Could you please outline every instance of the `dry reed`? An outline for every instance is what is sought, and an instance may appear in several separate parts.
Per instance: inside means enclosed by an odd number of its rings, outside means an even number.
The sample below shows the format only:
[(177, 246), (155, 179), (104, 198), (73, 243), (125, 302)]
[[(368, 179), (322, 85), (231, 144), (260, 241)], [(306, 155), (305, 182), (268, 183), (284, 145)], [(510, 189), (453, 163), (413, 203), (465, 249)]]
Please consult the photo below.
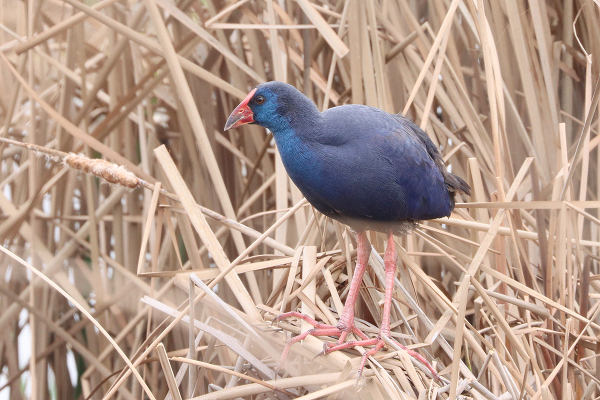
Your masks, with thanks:
[[(3, 0), (0, 10), (0, 112), (1, 118), (0, 248), (0, 398), (247, 399), (566, 399), (589, 400), (599, 396), (600, 274), (600, 205), (599, 70), (593, 59), (600, 49), (600, 15), (596, 1), (444, 0), (206, 0), (201, 2), (164, 0), (79, 2)], [(345, 103), (369, 104), (391, 112), (405, 112), (428, 132), (454, 173), (466, 177), (473, 188), (472, 198), (461, 198), (451, 218), (425, 222), (410, 236), (398, 238), (399, 265), (392, 316), (393, 336), (431, 361), (443, 379), (435, 382), (424, 367), (391, 344), (372, 359), (358, 384), (355, 375), (362, 348), (319, 356), (325, 338), (309, 337), (293, 347), (284, 370), (276, 371), (285, 340), (307, 328), (294, 319), (271, 326), (276, 314), (297, 309), (334, 324), (342, 308), (354, 267), (356, 243), (349, 230), (315, 212), (289, 180), (270, 137), (256, 125), (222, 133), (226, 116), (253, 85), (273, 79), (286, 81), (303, 90), (322, 109)], [(360, 328), (373, 336), (382, 317), (384, 238), (371, 233), (374, 248), (356, 312)]]

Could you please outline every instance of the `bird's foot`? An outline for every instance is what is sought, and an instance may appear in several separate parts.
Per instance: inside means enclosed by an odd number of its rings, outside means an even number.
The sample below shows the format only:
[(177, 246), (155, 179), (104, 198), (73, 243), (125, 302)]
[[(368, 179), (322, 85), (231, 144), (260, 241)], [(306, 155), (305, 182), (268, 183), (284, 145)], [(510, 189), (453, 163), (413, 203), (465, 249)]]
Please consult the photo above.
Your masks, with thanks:
[(328, 346), (329, 348), (326, 353), (347, 348), (358, 346), (375, 346), (363, 354), (360, 366), (358, 372), (358, 378), (361, 375), (367, 360), (369, 356), (373, 356), (383, 348), (386, 344), (385, 340), (381, 336), (385, 334), (388, 339), (390, 340), (403, 350), (410, 356), (417, 360), (429, 370), (432, 376), (436, 381), (441, 382), (441, 378), (440, 377), (428, 361), (418, 353), (410, 349), (393, 339), (389, 333), (380, 332), (380, 334), (375, 338), (357, 341), (351, 341), (335, 346)]
[(283, 368), (287, 356), (292, 345), (303, 340), (308, 336), (332, 336), (339, 337), (337, 345), (327, 342), (324, 343), (322, 354), (327, 354), (333, 351), (345, 348), (353, 347), (353, 345), (349, 346), (344, 346), (351, 342), (345, 342), (346, 338), (349, 333), (353, 333), (363, 341), (370, 340), (362, 331), (355, 327), (353, 320), (346, 323), (340, 320), (337, 326), (321, 323), (306, 315), (298, 312), (290, 312), (281, 314), (274, 319), (272, 323), (276, 323), (288, 318), (293, 317), (301, 319), (311, 324), (314, 328), (306, 331), (288, 340), (283, 351), (277, 370)]
[[(304, 339), (308, 336), (332, 336), (339, 337), (337, 344), (329, 342), (324, 342), (322, 354), (328, 354), (334, 351), (352, 348), (358, 346), (375, 346), (363, 354), (356, 379), (360, 378), (368, 357), (374, 355), (382, 349), (386, 344), (382, 337), (383, 331), (376, 338), (368, 338), (362, 331), (355, 327), (353, 322), (347, 323), (340, 322), (337, 326), (321, 323), (306, 315), (296, 312), (290, 312), (281, 314), (272, 321), (276, 323), (290, 317), (301, 318), (315, 327), (287, 341), (283, 352), (277, 370), (282, 368), (292, 345)], [(418, 353), (404, 346), (393, 339), (392, 339), (388, 332), (386, 336), (411, 356), (421, 362), (431, 373), (435, 380), (440, 381), (440, 377), (427, 360)], [(349, 333), (355, 334), (361, 340), (345, 341)]]

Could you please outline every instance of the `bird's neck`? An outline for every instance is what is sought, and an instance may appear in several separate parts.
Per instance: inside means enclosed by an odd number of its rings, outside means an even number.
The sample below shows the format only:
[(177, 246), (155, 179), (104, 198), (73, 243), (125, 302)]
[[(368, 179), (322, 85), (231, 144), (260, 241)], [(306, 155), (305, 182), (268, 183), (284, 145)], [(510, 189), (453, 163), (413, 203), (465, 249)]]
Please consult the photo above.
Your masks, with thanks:
[(310, 182), (314, 182), (318, 180), (318, 176), (322, 174), (323, 167), (314, 146), (315, 142), (307, 135), (300, 134), (291, 128), (287, 128), (274, 134), (277, 148), (286, 171), (292, 180), (303, 193), (310, 188)]
[(285, 123), (281, 123), (273, 129), (271, 129), (279, 152), (286, 169), (293, 181), (298, 185), (300, 180), (308, 177), (307, 165), (312, 167), (308, 169), (315, 171), (319, 169), (316, 164), (314, 146), (322, 129), (321, 128), (323, 117), (315, 106), (311, 101), (310, 107), (295, 107), (293, 115), (285, 116)]

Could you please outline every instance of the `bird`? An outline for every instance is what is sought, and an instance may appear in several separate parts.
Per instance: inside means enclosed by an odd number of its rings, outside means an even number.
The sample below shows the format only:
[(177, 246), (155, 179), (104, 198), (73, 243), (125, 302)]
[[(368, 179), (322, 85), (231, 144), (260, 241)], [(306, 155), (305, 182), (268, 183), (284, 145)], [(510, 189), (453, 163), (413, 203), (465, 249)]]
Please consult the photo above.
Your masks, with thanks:
[[(364, 353), (358, 372), (359, 377), (368, 357), (375, 354), (385, 346), (384, 336), (390, 338), (390, 315), (397, 258), (394, 236), (407, 234), (418, 226), (419, 221), (451, 216), (455, 204), (455, 196), (459, 193), (470, 195), (470, 187), (464, 180), (448, 171), (439, 150), (424, 131), (409, 119), (400, 114), (393, 114), (370, 106), (350, 104), (333, 107), (321, 112), (314, 102), (293, 86), (279, 81), (270, 81), (254, 87), (226, 120), (225, 131), (247, 124), (257, 124), (271, 131), (284, 166), (291, 179), (311, 205), (321, 213), (350, 227), (357, 237), (357, 262), (343, 311), (336, 326), (322, 323), (296, 311), (280, 314), (275, 322), (291, 317), (301, 318), (315, 327), (289, 340), (279, 362), (283, 364), (291, 346), (309, 336), (334, 336), (339, 338), (338, 343), (325, 342), (323, 353), (359, 346), (374, 346)], [(385, 297), (380, 332), (376, 338), (370, 338), (354, 325), (354, 309), (361, 283), (368, 263), (371, 247), (366, 231), (382, 232), (387, 235), (387, 245), (384, 256), (385, 276)], [(437, 373), (421, 355), (397, 343), (430, 370), (434, 378), (439, 379)], [(346, 341), (350, 333), (358, 336), (358, 340)]]

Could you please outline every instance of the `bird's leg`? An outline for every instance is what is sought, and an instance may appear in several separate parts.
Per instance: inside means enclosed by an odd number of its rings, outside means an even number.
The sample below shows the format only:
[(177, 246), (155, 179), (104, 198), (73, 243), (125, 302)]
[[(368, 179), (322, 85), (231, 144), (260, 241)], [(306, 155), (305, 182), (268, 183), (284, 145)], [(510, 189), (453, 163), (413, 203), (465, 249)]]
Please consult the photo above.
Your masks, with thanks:
[(371, 245), (364, 230), (357, 233), (357, 261), (350, 287), (342, 314), (338, 322), (337, 326), (342, 332), (339, 339), (338, 345), (344, 342), (348, 333), (353, 332), (357, 333), (362, 339), (369, 339), (354, 327), (354, 311), (360, 288), (367, 265), (371, 249)]
[(395, 249), (395, 241), (392, 232), (388, 233), (387, 247), (384, 255), (385, 277), (385, 289), (384, 306), (380, 332), (383, 335), (390, 336), (390, 318), (394, 284), (397, 266), (396, 264), (397, 258), (397, 253)]
[(439, 381), (439, 376), (432, 367), (429, 362), (418, 353), (406, 347), (399, 343), (391, 337), (390, 321), (391, 308), (393, 296), (393, 290), (396, 272), (397, 253), (395, 249), (395, 244), (392, 232), (388, 232), (387, 246), (384, 257), (385, 275), (385, 291), (383, 312), (380, 332), (377, 338), (355, 341), (351, 341), (332, 346), (328, 346), (326, 352), (334, 351), (357, 346), (368, 346), (372, 345), (375, 346), (364, 353), (361, 362), (358, 372), (359, 377), (369, 356), (375, 355), (379, 351), (385, 346), (385, 341), (381, 338), (384, 336), (390, 339), (414, 358), (420, 361), (423, 365), (429, 369), (435, 379)]
[[(390, 319), (394, 283), (395, 279), (397, 254), (395, 248), (395, 244), (392, 231), (388, 232), (387, 247), (384, 257), (385, 275), (385, 287), (384, 306), (380, 331), (378, 337), (369, 339), (364, 333), (354, 326), (354, 307), (357, 300), (359, 290), (368, 261), (371, 247), (365, 232), (358, 232), (357, 264), (344, 309), (337, 326), (333, 326), (321, 323), (303, 314), (292, 312), (279, 315), (274, 322), (293, 316), (305, 320), (315, 327), (289, 340), (285, 347), (280, 364), (282, 366), (292, 344), (302, 340), (308, 336), (340, 336), (336, 345), (325, 341), (323, 353), (327, 354), (334, 351), (360, 346), (375, 346), (363, 354), (358, 374), (360, 376), (368, 358), (382, 349), (385, 345), (384, 336), (389, 338), (410, 355), (418, 360), (428, 368), (435, 379), (439, 381), (439, 376), (426, 359), (416, 352), (404, 346), (391, 338)], [(344, 342), (349, 332), (356, 334), (361, 340)]]
[[(395, 244), (392, 232), (388, 232), (388, 242), (384, 257), (385, 275), (385, 288), (384, 307), (379, 337), (369, 339), (365, 339), (358, 341), (352, 341), (344, 343), (338, 341), (338, 345), (329, 346), (326, 352), (344, 349), (349, 347), (374, 345), (374, 347), (363, 354), (358, 373), (359, 377), (365, 365), (368, 357), (375, 354), (386, 345), (381, 336), (391, 337), (390, 332), (390, 316), (394, 282), (396, 270), (396, 264), (397, 254), (395, 250)], [(413, 351), (401, 345), (399, 345), (404, 349), (417, 355), (421, 361), (422, 357)], [(343, 312), (346, 311), (347, 305)]]
[(429, 369), (435, 379), (440, 380), (439, 376), (427, 360), (418, 353), (404, 346), (391, 338), (390, 322), (390, 318), (394, 284), (397, 266), (396, 264), (397, 258), (397, 253), (395, 249), (395, 244), (392, 232), (388, 232), (388, 240), (386, 251), (384, 256), (385, 276), (385, 289), (384, 306), (380, 331), (375, 347), (364, 353), (359, 371), (359, 374), (362, 370), (368, 357), (375, 354), (379, 350), (384, 347), (385, 343), (382, 338), (384, 336), (388, 337), (411, 356), (418, 360)]
[(337, 325), (334, 326), (318, 322), (306, 315), (296, 312), (290, 312), (281, 314), (272, 322), (278, 322), (289, 317), (294, 317), (302, 319), (314, 326), (314, 329), (309, 330), (291, 339), (287, 342), (281, 357), (280, 366), (282, 368), (290, 348), (293, 344), (302, 340), (308, 336), (338, 336), (339, 338), (337, 346), (325, 341), (323, 352), (326, 354), (332, 351), (337, 350), (339, 346), (346, 346), (339, 349), (344, 348), (353, 347), (352, 342), (344, 343), (348, 333), (354, 333), (364, 341), (370, 341), (375, 339), (370, 339), (354, 325), (354, 309), (371, 250), (371, 246), (365, 231), (361, 231), (357, 233), (357, 262), (344, 308)]

